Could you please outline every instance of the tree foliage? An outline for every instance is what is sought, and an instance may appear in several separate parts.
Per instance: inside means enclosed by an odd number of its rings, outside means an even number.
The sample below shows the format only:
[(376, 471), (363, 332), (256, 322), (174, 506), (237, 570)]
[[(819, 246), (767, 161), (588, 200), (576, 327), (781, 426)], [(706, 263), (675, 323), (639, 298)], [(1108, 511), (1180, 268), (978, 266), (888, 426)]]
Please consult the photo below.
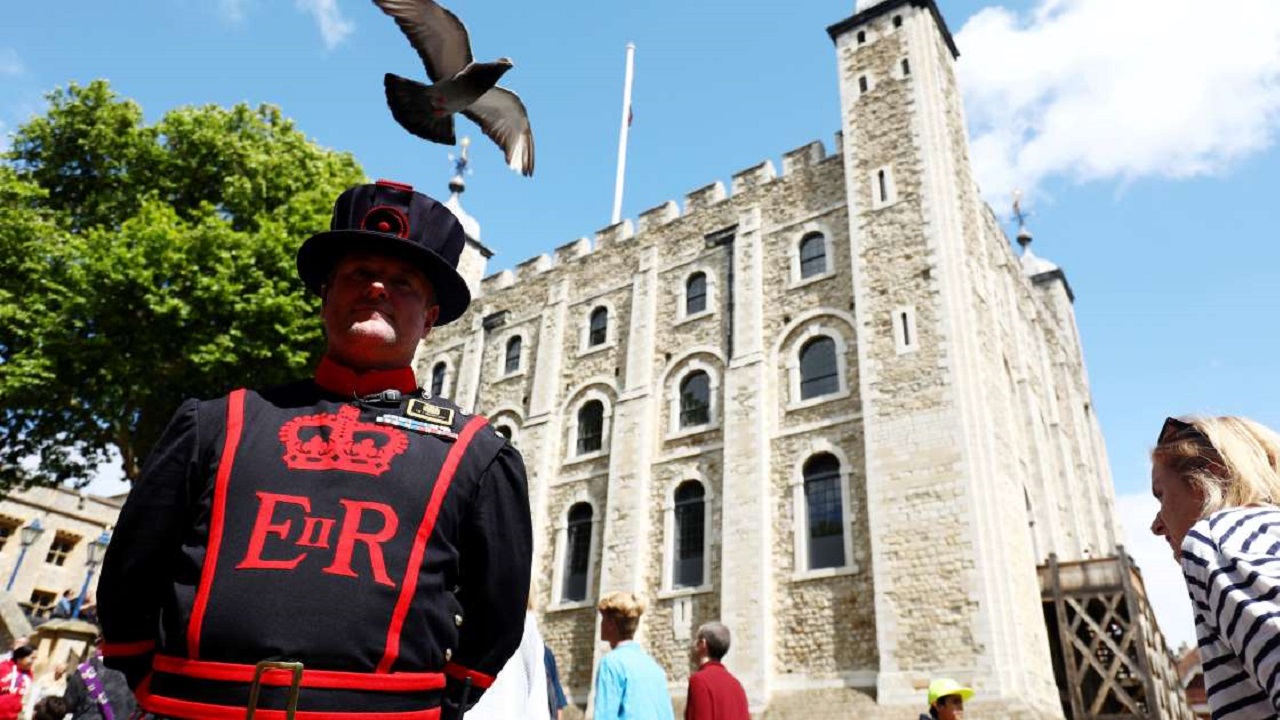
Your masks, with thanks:
[(295, 276), (294, 254), (301, 239), (326, 226), (334, 197), (364, 177), (352, 156), (323, 148), (308, 139), (273, 106), (190, 107), (173, 110), (149, 126), (137, 104), (117, 96), (105, 81), (50, 92), (48, 112), (20, 127), (0, 165), (0, 489), (36, 484), (83, 483), (114, 449), (132, 480), (176, 407), (186, 397), (212, 397), (240, 384), (267, 384), (293, 378), (310, 366), (323, 344), (316, 306)]

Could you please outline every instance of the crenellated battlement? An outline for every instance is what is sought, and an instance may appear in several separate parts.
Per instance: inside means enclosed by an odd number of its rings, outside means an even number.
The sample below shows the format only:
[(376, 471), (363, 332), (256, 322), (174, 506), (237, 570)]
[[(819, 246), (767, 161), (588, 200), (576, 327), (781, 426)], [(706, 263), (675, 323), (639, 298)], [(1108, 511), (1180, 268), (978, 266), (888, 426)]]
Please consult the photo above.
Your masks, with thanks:
[(767, 160), (757, 165), (732, 175), (732, 194), (737, 195), (747, 191), (764, 185), (776, 179), (777, 175), (775, 168), (771, 160)]
[(685, 199), (686, 215), (718, 203), (726, 199), (728, 195), (722, 182), (718, 180), (686, 194)]
[(581, 237), (571, 242), (560, 246), (555, 251), (553, 258), (554, 265), (558, 266), (564, 264), (574, 261), (591, 253), (593, 249), (591, 240), (585, 237)]
[(669, 200), (660, 205), (641, 212), (639, 216), (638, 232), (642, 234), (647, 231), (667, 224), (679, 218), (681, 213), (679, 207), (675, 201)]
[(557, 247), (551, 254), (544, 253), (521, 262), (512, 270), (505, 270), (486, 277), (481, 282), (481, 295), (487, 295), (507, 289), (521, 282), (535, 278), (557, 267), (581, 260), (602, 249), (629, 242), (679, 220), (684, 219), (745, 193), (803, 173), (819, 164), (839, 158), (839, 150), (842, 146), (842, 133), (836, 132), (835, 139), (837, 153), (829, 156), (822, 141), (816, 140), (782, 154), (781, 173), (777, 171), (773, 160), (768, 159), (733, 174), (728, 189), (720, 179), (686, 193), (682, 203), (670, 200), (641, 212), (635, 222), (626, 219), (597, 231), (593, 238), (581, 237)]

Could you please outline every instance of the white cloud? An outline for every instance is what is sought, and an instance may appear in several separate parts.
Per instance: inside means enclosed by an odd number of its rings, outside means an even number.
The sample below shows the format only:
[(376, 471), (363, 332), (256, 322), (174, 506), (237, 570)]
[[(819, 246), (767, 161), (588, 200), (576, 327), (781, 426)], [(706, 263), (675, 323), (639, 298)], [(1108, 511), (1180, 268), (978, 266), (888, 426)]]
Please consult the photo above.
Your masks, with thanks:
[(227, 19), (236, 22), (243, 20), (245, 14), (245, 10), (248, 0), (218, 0), (219, 10)]
[(1164, 539), (1150, 534), (1149, 528), (1159, 504), (1149, 494), (1119, 495), (1116, 499), (1116, 509), (1124, 531), (1126, 550), (1141, 570), (1148, 598), (1167, 643), (1173, 651), (1183, 644), (1195, 645), (1194, 621), (1191, 605), (1181, 571)]
[(1045, 179), (1056, 175), (1080, 182), (1109, 179), (1124, 182), (1151, 177), (1175, 179), (1222, 172), (1243, 158), (1272, 146), (1280, 125), (1280, 3), (1273, 0), (1123, 0), (1039, 0), (1034, 10), (1021, 16), (1001, 7), (989, 7), (974, 15), (956, 35), (962, 54), (958, 67), (970, 126), (973, 165), (985, 196), (1004, 203), (1013, 189), (1033, 190)]
[(297, 7), (312, 15), (317, 23), (324, 42), (328, 49), (333, 49), (354, 31), (354, 24), (343, 17), (337, 6), (337, 0), (296, 0)]
[[(343, 16), (337, 5), (337, 0), (294, 0), (297, 9), (312, 16), (316, 23), (326, 48), (331, 50), (345, 40), (355, 29), (354, 24)], [(255, 0), (217, 0), (219, 9), (224, 18), (232, 22), (240, 22), (244, 20), (248, 10)]]
[(25, 73), (25, 67), (17, 53), (13, 48), (0, 48), (0, 76), (17, 76)]

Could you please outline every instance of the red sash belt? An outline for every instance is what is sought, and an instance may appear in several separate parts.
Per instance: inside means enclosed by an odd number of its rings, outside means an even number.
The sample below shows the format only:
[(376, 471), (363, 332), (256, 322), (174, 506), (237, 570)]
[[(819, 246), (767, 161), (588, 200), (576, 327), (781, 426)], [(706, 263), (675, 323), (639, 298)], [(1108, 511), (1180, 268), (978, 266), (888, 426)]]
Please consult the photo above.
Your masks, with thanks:
[[(304, 669), (300, 686), (304, 688), (397, 692), (411, 692), (444, 689), (446, 676), (442, 673), (411, 673), (401, 672), (381, 674), (377, 673)], [(195, 679), (242, 683), (252, 683), (256, 666), (244, 664), (194, 660), (158, 654), (153, 661), (153, 669), (158, 672), (183, 676)], [(265, 671), (260, 681), (263, 686), (281, 687), (290, 685), (292, 676), (288, 670), (272, 668)]]
[[(301, 688), (351, 690), (379, 692), (413, 692), (443, 689), (446, 681), (444, 673), (377, 673), (303, 669)], [(243, 720), (246, 708), (186, 700), (154, 694), (151, 690), (151, 680), (149, 676), (138, 688), (136, 694), (144, 709), (157, 715), (206, 720)], [(254, 665), (196, 660), (158, 654), (153, 661), (153, 671), (200, 680), (251, 684), (255, 673)], [(372, 712), (355, 709), (348, 711), (297, 711), (294, 717), (301, 720), (439, 720), (440, 708), (429, 709), (393, 712)], [(265, 671), (260, 680), (261, 686), (286, 687), (291, 684), (292, 674), (287, 670), (271, 668)], [(283, 710), (260, 709), (255, 711), (255, 717), (264, 720), (285, 720), (287, 714)]]

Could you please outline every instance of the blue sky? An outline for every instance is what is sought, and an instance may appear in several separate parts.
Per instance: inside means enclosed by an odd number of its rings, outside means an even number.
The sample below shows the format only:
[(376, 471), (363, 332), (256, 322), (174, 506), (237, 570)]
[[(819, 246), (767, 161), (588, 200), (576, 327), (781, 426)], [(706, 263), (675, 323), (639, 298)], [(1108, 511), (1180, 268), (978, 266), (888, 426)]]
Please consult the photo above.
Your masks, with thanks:
[[(1280, 120), (1280, 5), (1271, 0), (1220, 0), (1211, 6), (1198, 0), (941, 0), (941, 8), (957, 40), (978, 178), (998, 211), (1006, 212), (1009, 189), (1026, 189), (1037, 253), (1063, 265), (1076, 294), (1078, 321), (1132, 551), (1147, 571), (1148, 584), (1170, 589), (1174, 601), (1159, 610), (1170, 637), (1191, 636), (1168, 553), (1141, 536), (1150, 514), (1146, 452), (1165, 414), (1240, 413), (1280, 427), (1276, 318), (1280, 300), (1273, 277), (1280, 262), (1274, 195), (1280, 180), (1276, 133)], [(793, 0), (787, 3), (663, 0), (622, 4), (562, 0), (556, 4), (459, 1), (450, 6), (469, 24), (477, 57), (511, 56), (517, 65), (504, 80), (529, 106), (537, 143), (537, 175), (529, 181), (505, 169), (498, 150), (463, 120), (461, 132), (472, 135), (474, 167), (464, 205), (480, 220), (495, 272), (606, 226), (611, 209), (625, 42), (637, 43), (633, 125), (623, 215), (631, 218), (650, 207), (816, 139), (830, 147), (839, 123), (834, 50), (824, 28), (852, 14), (853, 0)], [(399, 130), (384, 106), (381, 78), (384, 71), (419, 78), (422, 66), (393, 23), (366, 0), (138, 0), (128, 3), (77, 3), (54, 12), (38, 3), (14, 4), (0, 27), (0, 133), (6, 133), (43, 107), (42, 93), (69, 82), (108, 78), (119, 93), (139, 101), (150, 120), (183, 104), (274, 103), (320, 144), (353, 152), (370, 176), (407, 181), (430, 193), (445, 194), (451, 149), (422, 142)]]

